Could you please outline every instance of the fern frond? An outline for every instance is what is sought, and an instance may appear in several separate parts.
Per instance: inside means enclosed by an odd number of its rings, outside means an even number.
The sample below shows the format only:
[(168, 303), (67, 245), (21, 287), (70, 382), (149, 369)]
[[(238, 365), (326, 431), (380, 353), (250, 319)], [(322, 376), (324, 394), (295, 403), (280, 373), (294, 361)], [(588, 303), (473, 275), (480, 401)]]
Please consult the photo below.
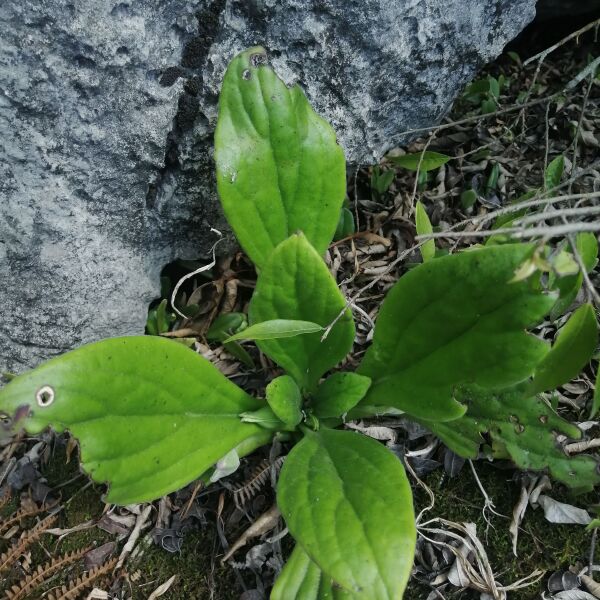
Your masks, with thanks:
[(251, 473), (249, 477), (243, 482), (234, 487), (232, 491), (235, 505), (241, 511), (248, 501), (254, 497), (267, 481), (271, 472), (271, 468), (275, 468), (275, 472), (279, 472), (286, 456), (280, 456), (272, 463), (267, 459), (263, 460)]
[(44, 584), (44, 582), (56, 572), (81, 559), (93, 547), (89, 546), (80, 550), (75, 550), (69, 553), (59, 556), (40, 566), (17, 584), (13, 585), (11, 589), (5, 592), (8, 600), (19, 600), (26, 597), (35, 589)]
[(25, 550), (41, 537), (46, 530), (56, 521), (56, 515), (50, 515), (38, 523), (31, 529), (23, 532), (18, 540), (12, 544), (10, 548), (0, 556), (0, 572), (7, 570)]
[(82, 591), (91, 585), (94, 581), (110, 572), (115, 566), (117, 562), (117, 557), (115, 557), (99, 566), (81, 575), (74, 580), (70, 582), (68, 586), (63, 586), (47, 596), (48, 600), (76, 600)]
[(41, 513), (47, 511), (49, 507), (45, 505), (39, 506), (41, 507), (36, 506), (32, 508), (22, 508), (18, 510), (15, 514), (6, 520), (0, 523), (0, 535), (5, 533), (14, 525), (18, 523), (23, 519), (36, 516)]

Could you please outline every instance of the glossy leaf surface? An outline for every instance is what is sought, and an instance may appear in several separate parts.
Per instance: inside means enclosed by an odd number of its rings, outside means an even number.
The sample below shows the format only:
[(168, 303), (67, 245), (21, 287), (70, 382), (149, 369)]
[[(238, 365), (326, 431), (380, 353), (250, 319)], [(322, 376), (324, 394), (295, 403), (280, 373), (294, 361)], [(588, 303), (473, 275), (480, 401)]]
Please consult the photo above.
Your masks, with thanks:
[(318, 566), (309, 558), (300, 545), (296, 545), (290, 557), (278, 577), (271, 593), (270, 600), (338, 600), (355, 598), (352, 594), (334, 585), (329, 577), (323, 575)]
[(302, 230), (319, 254), (323, 254), (334, 236), (346, 190), (345, 160), (332, 128), (312, 110), (302, 90), (297, 85), (289, 89), (266, 63), (266, 54), (263, 48), (257, 47), (241, 53), (232, 60), (225, 75), (220, 96), (218, 120), (215, 135), (215, 154), (218, 190), (225, 214), (241, 245), (256, 265), (261, 269), (275, 247), (293, 233)]
[(322, 331), (323, 327), (313, 322), (298, 320), (274, 319), (252, 325), (240, 332), (228, 338), (225, 342), (231, 342), (237, 340), (264, 340), (294, 337), (300, 335)]
[(307, 431), (305, 438), (294, 447), (285, 461), (278, 484), (277, 501), (291, 533), (318, 567), (344, 589), (360, 599), (385, 600), (401, 598), (412, 568), (416, 534), (410, 487), (400, 461), (384, 447), (372, 439), (353, 433), (322, 428), (317, 432)]
[(546, 343), (525, 332), (525, 328), (535, 324), (550, 310), (555, 300), (552, 295), (541, 293), (527, 281), (509, 283), (515, 271), (529, 255), (532, 249), (529, 245), (511, 244), (489, 247), (435, 259), (412, 269), (391, 289), (383, 303), (376, 324), (373, 343), (358, 371), (374, 380), (363, 403), (374, 405), (394, 406), (414, 416), (432, 420), (452, 420), (461, 416), (466, 408), (452, 397), (458, 385), (474, 383), (485, 388), (503, 387), (517, 383), (529, 377), (549, 350)]
[(589, 304), (584, 304), (574, 311), (564, 326), (559, 332), (555, 342), (550, 351), (536, 368), (533, 384), (533, 393), (554, 389), (576, 377), (591, 358), (595, 350), (598, 339), (598, 326), (593, 306)]
[[(345, 300), (322, 259), (303, 235), (296, 234), (280, 244), (273, 253), (271, 258), (260, 273), (250, 305), (249, 316), (252, 324), (275, 319), (286, 319), (310, 321), (324, 327), (330, 324), (344, 308)], [(344, 358), (351, 348), (354, 337), (354, 327), (350, 312), (346, 311), (325, 340), (321, 341), (321, 331), (291, 338), (258, 341), (259, 348), (282, 367), (295, 379), (301, 389), (314, 390), (320, 377)]]
[(313, 399), (313, 409), (316, 416), (322, 418), (333, 418), (342, 416), (354, 407), (365, 395), (372, 381), (367, 377), (350, 372), (339, 372), (333, 374), (320, 384)]
[(180, 488), (197, 478), (231, 450), (244, 443), (242, 455), (267, 442), (271, 434), (255, 425), (241, 423), (239, 416), (241, 412), (258, 408), (261, 403), (230, 382), (209, 362), (177, 342), (156, 337), (145, 336), (110, 339), (85, 346), (49, 361), (36, 369), (17, 378), (0, 391), (0, 409), (11, 415), (19, 406), (29, 405), (29, 415), (20, 424), (33, 435), (50, 426), (58, 431), (69, 430), (80, 442), (82, 467), (98, 482), (107, 482), (111, 485), (106, 501), (121, 504), (148, 501)]
[(541, 399), (526, 396), (527, 383), (512, 389), (499, 391), (467, 390), (462, 397), (469, 405), (468, 411), (461, 419), (448, 423), (422, 422), (456, 453), (466, 458), (476, 458), (482, 439), (480, 433), (488, 432), (492, 440), (492, 448), (495, 458), (511, 458), (515, 464), (523, 470), (548, 471), (556, 479), (571, 487), (584, 491), (600, 483), (597, 459), (584, 455), (568, 456), (557, 442), (557, 434), (562, 434), (574, 440), (581, 438), (581, 431), (573, 424), (562, 419)]
[(289, 427), (294, 427), (298, 425), (302, 419), (302, 410), (301, 412), (302, 400), (301, 393), (295, 381), (289, 375), (284, 375), (276, 378), (267, 385), (266, 390), (266, 398), (269, 405), (278, 418)]

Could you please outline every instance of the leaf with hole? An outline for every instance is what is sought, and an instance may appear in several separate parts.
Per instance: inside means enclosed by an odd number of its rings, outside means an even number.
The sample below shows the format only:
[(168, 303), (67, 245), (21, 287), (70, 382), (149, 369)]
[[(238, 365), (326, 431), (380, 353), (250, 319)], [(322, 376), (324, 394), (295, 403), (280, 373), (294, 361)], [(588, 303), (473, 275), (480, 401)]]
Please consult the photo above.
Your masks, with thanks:
[(284, 339), (258, 340), (259, 348), (282, 367), (294, 378), (302, 390), (313, 391), (321, 376), (343, 359), (350, 350), (354, 339), (354, 325), (349, 310), (344, 311), (345, 301), (323, 260), (302, 234), (292, 236), (277, 247), (259, 275), (254, 294), (250, 303), (249, 316), (252, 325), (276, 319), (312, 321), (322, 328), (328, 326), (343, 312), (342, 318), (334, 325), (329, 334), (323, 341), (321, 331)]
[(466, 458), (476, 458), (483, 439), (481, 434), (488, 433), (492, 441), (492, 450), (494, 458), (510, 458), (521, 470), (548, 471), (554, 478), (579, 491), (588, 491), (600, 482), (597, 459), (584, 455), (568, 456), (558, 442), (557, 436), (561, 434), (572, 440), (580, 439), (582, 434), (577, 426), (564, 420), (544, 401), (533, 396), (528, 396), (529, 384), (525, 383), (510, 389), (492, 391), (475, 388), (461, 390), (459, 397), (468, 405), (468, 411), (462, 418), (448, 423), (420, 421), (441, 438), (444, 443), (456, 453)]
[(289, 427), (294, 428), (302, 421), (302, 397), (299, 389), (293, 378), (287, 375), (283, 375), (272, 380), (266, 387), (266, 398), (269, 405), (278, 418)]
[(396, 165), (411, 171), (415, 171), (419, 170), (422, 174), (440, 167), (450, 160), (451, 157), (446, 155), (431, 151), (426, 151), (412, 154), (407, 154), (400, 156), (391, 156), (387, 158)]
[(598, 325), (593, 306), (585, 303), (574, 312), (559, 333), (551, 350), (544, 358), (537, 367), (534, 376), (532, 394), (556, 388), (577, 376), (593, 355), (598, 339)]
[(98, 482), (109, 482), (108, 503), (127, 504), (149, 501), (180, 488), (197, 478), (231, 450), (244, 444), (244, 454), (268, 442), (273, 434), (255, 425), (242, 423), (238, 414), (261, 407), (261, 402), (251, 397), (224, 377), (211, 363), (179, 343), (159, 337), (143, 336), (110, 339), (85, 346), (49, 361), (32, 371), (16, 378), (0, 391), (0, 409), (11, 415), (22, 405), (29, 405), (29, 415), (18, 423), (30, 434), (37, 434), (49, 426), (58, 431), (68, 430), (80, 442), (82, 467)]
[(215, 155), (218, 189), (225, 214), (241, 245), (258, 268), (262, 268), (275, 247), (293, 233), (302, 230), (319, 254), (323, 254), (334, 236), (346, 190), (345, 159), (331, 126), (313, 111), (299, 85), (289, 88), (266, 63), (266, 54), (263, 48), (255, 47), (240, 54), (231, 61), (224, 78), (219, 103), (219, 113), (215, 135)]
[[(416, 206), (416, 230), (418, 235), (427, 235), (432, 233), (433, 229), (431, 223), (423, 205), (420, 201), (417, 201)], [(425, 262), (435, 257), (435, 243), (433, 239), (429, 239), (420, 246), (420, 251), (422, 256), (423, 262)]]
[(527, 379), (549, 350), (548, 344), (525, 332), (525, 328), (538, 323), (556, 301), (553, 295), (543, 293), (528, 281), (509, 283), (515, 271), (534, 251), (531, 245), (509, 244), (482, 248), (436, 259), (417, 266), (401, 277), (385, 298), (376, 323), (373, 342), (359, 368), (359, 373), (371, 377), (372, 385), (362, 403), (372, 405), (393, 406), (419, 418), (434, 420), (452, 420), (460, 417), (466, 408), (454, 398), (455, 389), (461, 385), (475, 383), (485, 388), (505, 387)]
[(305, 334), (323, 331), (323, 327), (313, 322), (300, 320), (286, 319), (274, 319), (251, 325), (240, 332), (224, 340), (228, 343), (238, 340), (265, 340), (287, 338), (293, 337)]
[(332, 375), (319, 385), (312, 401), (315, 415), (320, 418), (334, 418), (342, 416), (352, 409), (365, 395), (372, 381), (367, 377), (350, 372), (339, 372)]
[(396, 457), (378, 442), (356, 433), (321, 428), (317, 433), (307, 430), (304, 439), (295, 446), (287, 457), (281, 472), (277, 493), (277, 501), (289, 530), (305, 552), (325, 574), (357, 599), (374, 600), (389, 600), (401, 597), (411, 572), (416, 534), (410, 487), (401, 463)]

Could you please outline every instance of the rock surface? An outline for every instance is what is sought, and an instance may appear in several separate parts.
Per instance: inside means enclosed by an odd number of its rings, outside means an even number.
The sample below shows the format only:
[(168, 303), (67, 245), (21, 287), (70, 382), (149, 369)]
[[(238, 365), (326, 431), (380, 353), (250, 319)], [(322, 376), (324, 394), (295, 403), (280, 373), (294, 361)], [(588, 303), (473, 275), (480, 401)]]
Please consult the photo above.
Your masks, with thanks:
[(457, 94), (483, 64), (497, 56), (503, 48), (534, 16), (534, 0), (174, 0), (153, 2), (149, 0), (70, 2), (66, 0), (4, 0), (0, 5), (0, 301), (4, 312), (0, 325), (0, 370), (24, 371), (52, 355), (103, 336), (143, 333), (147, 303), (158, 295), (160, 269), (177, 257), (194, 258), (205, 254), (215, 240), (208, 227), (223, 228), (224, 223), (215, 198), (211, 143), (219, 84), (228, 59), (249, 45), (262, 44), (268, 48), (274, 65), (287, 82), (301, 81), (316, 109), (334, 124), (350, 163), (376, 161), (387, 150), (407, 138), (406, 130), (432, 125), (441, 118)]

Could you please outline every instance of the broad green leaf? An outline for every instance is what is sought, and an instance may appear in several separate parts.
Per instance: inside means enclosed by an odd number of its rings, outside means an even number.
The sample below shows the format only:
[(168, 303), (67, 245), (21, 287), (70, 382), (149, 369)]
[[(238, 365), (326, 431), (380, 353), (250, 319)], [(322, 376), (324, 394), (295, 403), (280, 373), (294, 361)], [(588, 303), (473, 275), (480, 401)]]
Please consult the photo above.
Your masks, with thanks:
[(547, 166), (544, 176), (545, 189), (550, 190), (556, 187), (560, 184), (564, 169), (564, 156), (561, 154), (553, 159)]
[(490, 81), (489, 78), (477, 80), (469, 84), (465, 89), (463, 93), (464, 96), (478, 96), (487, 94), (490, 90)]
[(82, 467), (98, 482), (108, 482), (110, 487), (106, 501), (121, 504), (137, 503), (152, 500), (182, 487), (195, 479), (231, 450), (245, 443), (243, 454), (269, 441), (271, 434), (255, 425), (241, 423), (240, 412), (257, 409), (261, 404), (224, 377), (213, 365), (196, 353), (173, 341), (158, 337), (142, 336), (110, 339), (85, 346), (49, 361), (36, 369), (16, 378), (0, 391), (0, 410), (12, 415), (22, 404), (29, 406), (29, 415), (20, 423), (29, 434), (37, 434), (49, 426), (58, 431), (68, 430), (80, 442)]
[(592, 402), (592, 406), (590, 415), (590, 419), (594, 418), (600, 409), (600, 363), (599, 363), (597, 371), (595, 386), (594, 394)]
[(206, 338), (209, 340), (224, 341), (239, 329), (247, 324), (245, 315), (243, 313), (235, 312), (220, 314), (214, 321), (206, 333)]
[[(500, 172), (498, 163), (494, 163), (491, 170), (486, 182), (485, 188), (485, 192), (486, 196), (490, 196), (493, 192), (497, 190), (497, 185)], [(495, 110), (495, 106), (493, 102), (492, 103), (491, 111), (481, 111), (485, 113)], [(483, 104), (482, 107), (483, 110)]]
[(319, 254), (323, 254), (334, 235), (346, 190), (344, 153), (337, 143), (333, 129), (313, 111), (299, 86), (288, 88), (267, 64), (264, 48), (254, 47), (236, 56), (229, 65), (223, 81), (219, 104), (219, 113), (215, 136), (215, 154), (218, 190), (225, 214), (242, 247), (257, 266), (262, 268), (274, 248), (294, 232), (302, 230)]
[(267, 340), (294, 337), (300, 335), (322, 331), (323, 327), (313, 322), (300, 320), (284, 319), (275, 319), (253, 324), (242, 331), (224, 340), (228, 343), (237, 340)]
[[(559, 297), (551, 312), (550, 316), (552, 320), (565, 313), (573, 303), (583, 283), (583, 273), (576, 273), (578, 274), (557, 278), (555, 285), (559, 292)], [(577, 235), (576, 240), (576, 246), (587, 272), (591, 271), (597, 263), (598, 251), (598, 244), (596, 236), (592, 233), (585, 232)]]
[(322, 383), (318, 387), (312, 402), (315, 415), (320, 418), (332, 418), (339, 417), (345, 414), (355, 406), (365, 395), (372, 381), (367, 377), (350, 372), (339, 372), (333, 374)]
[(227, 352), (244, 364), (250, 368), (255, 368), (254, 362), (252, 358), (248, 353), (239, 343), (235, 342), (228, 343), (224, 342), (223, 346)]
[(495, 77), (488, 76), (488, 79), (490, 88), (490, 92), (493, 97), (498, 98), (500, 95), (500, 85), (497, 79), (493, 78)]
[(270, 600), (332, 600), (353, 599), (353, 595), (334, 585), (329, 577), (323, 575), (318, 566), (309, 558), (300, 545), (296, 545), (291, 555), (277, 579), (270, 596)]
[(480, 109), (482, 114), (489, 114), (495, 111), (497, 107), (497, 106), (494, 100), (487, 98), (489, 99), (485, 99), (481, 102)]
[[(345, 300), (322, 259), (302, 234), (296, 234), (280, 244), (275, 250), (259, 276), (249, 310), (250, 322), (254, 324), (275, 319), (310, 320), (322, 327), (329, 326), (344, 309)], [(351, 349), (354, 337), (354, 326), (350, 311), (346, 311), (323, 342), (321, 331), (290, 338), (258, 341), (259, 348), (282, 367), (294, 378), (302, 390), (312, 391), (323, 374), (342, 360)]]
[(486, 388), (506, 387), (529, 378), (549, 349), (546, 343), (525, 332), (525, 328), (539, 322), (555, 302), (553, 295), (540, 292), (527, 281), (509, 283), (516, 270), (532, 253), (533, 247), (524, 243), (487, 247), (440, 258), (417, 266), (402, 277), (390, 291), (384, 301), (376, 323), (373, 341), (358, 372), (368, 376), (374, 381), (362, 404), (393, 406), (417, 417), (433, 420), (452, 420), (461, 416), (466, 408), (454, 399), (454, 391), (457, 386), (474, 383)]
[[(391, 162), (401, 167), (411, 171), (417, 171), (418, 168), (421, 173), (425, 173), (440, 167), (450, 160), (451, 157), (436, 152), (428, 151), (411, 154), (406, 154), (402, 156), (392, 156), (388, 157)], [(421, 156), (423, 157), (421, 161)]]
[[(417, 201), (416, 206), (416, 230), (418, 235), (424, 235), (431, 234), (433, 230), (431, 223), (423, 205), (420, 201)], [(422, 256), (423, 262), (425, 262), (435, 257), (435, 243), (432, 238), (421, 245), (420, 250)]]
[(355, 228), (354, 217), (351, 211), (348, 208), (344, 207), (341, 210), (339, 219), (337, 227), (334, 236), (334, 240), (337, 241), (349, 237), (355, 233)]
[(585, 303), (574, 312), (559, 333), (551, 350), (544, 358), (537, 367), (534, 375), (532, 394), (553, 389), (567, 382), (577, 376), (593, 355), (598, 339), (598, 326), (593, 306)]
[(573, 439), (579, 439), (582, 433), (577, 427), (561, 418), (542, 400), (535, 397), (527, 397), (527, 384), (523, 384), (512, 389), (492, 391), (478, 389), (464, 390), (462, 399), (468, 403), (468, 411), (461, 419), (448, 423), (441, 423), (420, 421), (434, 432), (453, 451), (466, 458), (476, 458), (482, 439), (480, 433), (488, 433), (491, 438), (493, 454), (498, 458), (510, 458), (522, 470), (547, 471), (556, 479), (575, 489), (582, 491), (589, 490), (600, 482), (597, 459), (584, 455), (568, 456), (557, 442), (558, 433)]
[(579, 272), (579, 267), (571, 253), (564, 250), (562, 250), (551, 259), (552, 272), (555, 276), (560, 277), (575, 275)]
[(235, 312), (219, 315), (214, 321), (206, 333), (207, 340), (215, 340), (223, 343), (223, 347), (234, 357), (241, 361), (242, 363), (251, 368), (255, 367), (253, 359), (243, 347), (239, 343), (226, 341), (231, 335), (247, 326), (246, 314)]
[(401, 598), (412, 568), (416, 534), (410, 487), (400, 461), (384, 447), (372, 439), (350, 432), (321, 428), (317, 433), (307, 430), (304, 439), (295, 446), (287, 457), (280, 475), (277, 493), (277, 501), (291, 533), (306, 553), (324, 573), (357, 599), (384, 600)]
[(371, 189), (379, 196), (383, 195), (389, 188), (394, 179), (396, 174), (394, 170), (381, 171), (380, 166), (375, 166), (372, 171), (371, 180)]
[(277, 417), (288, 426), (294, 428), (302, 421), (302, 398), (300, 390), (294, 380), (289, 375), (283, 375), (272, 380), (266, 387), (266, 398), (269, 405)]
[(473, 189), (469, 189), (462, 192), (460, 198), (463, 209), (468, 210), (474, 205), (478, 198), (477, 192)]

